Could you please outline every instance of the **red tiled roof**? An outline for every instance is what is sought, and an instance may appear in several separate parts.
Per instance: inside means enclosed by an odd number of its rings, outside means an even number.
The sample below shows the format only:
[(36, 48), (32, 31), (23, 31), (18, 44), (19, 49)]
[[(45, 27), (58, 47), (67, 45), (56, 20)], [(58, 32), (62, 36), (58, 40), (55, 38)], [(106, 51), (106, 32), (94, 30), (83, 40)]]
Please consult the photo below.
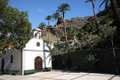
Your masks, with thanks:
[(10, 45), (9, 48), (14, 48), (14, 46), (12, 45)]
[(76, 40), (68, 40), (70, 41), (59, 42), (59, 44), (71, 42)]

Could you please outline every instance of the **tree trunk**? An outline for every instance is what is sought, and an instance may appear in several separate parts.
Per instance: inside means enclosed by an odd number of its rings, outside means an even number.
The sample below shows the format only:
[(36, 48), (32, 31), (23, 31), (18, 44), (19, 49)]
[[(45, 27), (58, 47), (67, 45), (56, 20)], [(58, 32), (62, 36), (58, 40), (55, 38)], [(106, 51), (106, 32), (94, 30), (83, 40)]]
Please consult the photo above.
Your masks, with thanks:
[(48, 28), (48, 39), (49, 45), (48, 45), (50, 48), (50, 40), (49, 36), (50, 32), (49, 29), (51, 28)]
[(117, 27), (117, 33), (120, 34), (120, 20), (119, 9), (117, 3), (117, 1), (115, 0), (110, 0), (112, 8), (113, 13), (114, 21)]
[[(57, 23), (57, 19), (54, 21), (56, 21), (56, 25), (57, 35), (56, 33), (57, 41), (57, 46), (59, 44), (58, 39), (58, 34)], [(58, 47), (57, 50), (58, 52)]]
[(120, 0), (117, 0), (117, 4), (119, 8), (120, 6)]
[(64, 21), (63, 25), (64, 23), (64, 29), (65, 41), (65, 47), (67, 47), (67, 42), (66, 44), (67, 40), (67, 35), (65, 22), (64, 13), (63, 11), (63, 17)]
[(94, 0), (92, 0), (93, 9), (95, 22), (96, 27), (97, 31), (98, 34), (98, 27), (96, 15), (95, 11)]
[[(50, 33), (49, 21), (48, 19), (48, 39), (49, 45), (50, 45), (50, 41), (49, 34), (50, 34), (49, 31)], [(50, 47), (52, 46), (50, 46), (48, 46)]]
[(48, 21), (48, 28), (49, 26), (49, 19)]

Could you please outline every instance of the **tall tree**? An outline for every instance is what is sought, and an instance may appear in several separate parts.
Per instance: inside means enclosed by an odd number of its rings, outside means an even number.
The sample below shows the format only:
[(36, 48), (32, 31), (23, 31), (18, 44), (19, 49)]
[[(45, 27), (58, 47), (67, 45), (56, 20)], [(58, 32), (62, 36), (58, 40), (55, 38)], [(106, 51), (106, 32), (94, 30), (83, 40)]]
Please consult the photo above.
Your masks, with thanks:
[(44, 22), (40, 22), (42, 23), (38, 24), (38, 28), (42, 30), (42, 36), (44, 36), (45, 35), (44, 28), (46, 25)]
[(70, 5), (66, 3), (62, 3), (64, 4), (60, 4), (58, 7), (58, 8), (57, 12), (61, 12), (63, 14), (64, 24), (63, 22), (64, 28), (64, 33), (66, 42), (67, 40), (67, 35), (65, 22), (65, 12), (67, 11), (71, 11)]
[(45, 19), (48, 20), (48, 25), (49, 27), (49, 23), (52, 18), (49, 14)]
[(110, 0), (113, 13), (114, 19), (114, 21), (117, 27), (117, 33), (120, 34), (120, 19), (119, 10), (118, 6), (117, 1), (120, 2), (117, 0), (118, 1), (114, 0)]
[(96, 14), (95, 9), (95, 4), (94, 6), (95, 0), (88, 0), (86, 1), (85, 2), (85, 3), (90, 2), (92, 2), (93, 10), (95, 22), (97, 31), (98, 34), (98, 27)]
[(60, 16), (59, 13), (54, 13), (52, 17), (53, 18), (54, 18), (56, 26), (57, 34), (56, 32), (57, 41), (57, 45), (59, 43), (58, 40), (58, 34), (57, 21)]
[[(3, 54), (5, 52), (5, 48), (6, 50), (9, 46), (10, 45), (14, 45), (14, 48), (20, 49), (24, 48), (24, 47), (31, 35), (28, 33), (30, 33), (32, 28), (31, 29), (31, 24), (28, 19), (28, 13), (26, 12), (19, 12), (19, 10), (15, 8), (10, 7), (8, 4), (7, 0), (0, 0), (0, 1), (2, 5), (0, 5), (0, 11), (1, 9), (0, 14), (0, 50)], [(22, 45), (21, 42), (24, 42)]]
[(7, 0), (0, 0), (0, 4), (4, 4), (2, 5), (0, 5), (0, 10), (3, 10), (1, 11), (0, 12), (0, 52), (3, 53), (7, 50), (5, 49), (8, 49), (9, 45), (13, 45), (14, 47), (15, 48), (21, 51), (21, 71), (22, 69), (21, 73), (22, 72), (21, 74), (24, 74), (24, 72), (22, 68), (23, 67), (22, 60), (22, 50), (25, 46), (26, 42), (27, 43), (31, 36), (31, 23), (29, 21), (28, 16), (28, 12), (23, 12), (25, 11), (19, 12), (19, 10), (18, 9), (10, 7), (10, 6), (6, 4), (8, 4)]
[(14, 28), (12, 34), (13, 37), (14, 35), (14, 40), (12, 40), (16, 43), (14, 43), (15, 47), (22, 50), (23, 49), (30, 38), (31, 36), (31, 28), (32, 30), (31, 23), (29, 21), (28, 16), (28, 12), (25, 12), (23, 11), (18, 14), (18, 18), (16, 20), (16, 24), (15, 22)]
[[(45, 19), (48, 20), (48, 28), (50, 28), (50, 27), (49, 23), (52, 18), (49, 14)], [(49, 33), (48, 34), (48, 39), (50, 45), (50, 42)], [(48, 29), (48, 32), (50, 32), (49, 30), (51, 29)]]
[(106, 6), (105, 4), (106, 8), (109, 2), (110, 3), (112, 8), (114, 19), (114, 21), (117, 27), (117, 33), (120, 34), (120, 17), (119, 12), (120, 0), (103, 0), (102, 4), (101, 2), (100, 8), (105, 2)]
[[(8, 45), (6, 45), (7, 44), (7, 40), (10, 40), (8, 39), (9, 37), (7, 35), (9, 33), (8, 26), (6, 26), (7, 25), (5, 19), (7, 19), (6, 13), (8, 15), (8, 13), (5, 12), (8, 10), (6, 8), (7, 8), (8, 2), (7, 0), (0, 0), (0, 53), (2, 55), (3, 53), (5, 53), (5, 49)], [(9, 16), (8, 16), (9, 17)], [(6, 25), (5, 24), (6, 24)], [(3, 42), (4, 41), (4, 42)]]
[(43, 22), (41, 22), (38, 26), (38, 28), (42, 29), (43, 31), (43, 28), (47, 25)]

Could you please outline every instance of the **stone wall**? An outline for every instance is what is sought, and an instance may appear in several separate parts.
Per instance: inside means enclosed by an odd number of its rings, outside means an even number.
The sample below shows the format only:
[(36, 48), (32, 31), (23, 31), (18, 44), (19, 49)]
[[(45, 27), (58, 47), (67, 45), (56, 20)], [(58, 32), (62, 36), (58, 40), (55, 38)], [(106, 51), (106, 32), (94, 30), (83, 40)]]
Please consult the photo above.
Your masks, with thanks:
[(69, 69), (76, 67), (78, 67), (76, 68), (80, 71), (89, 71), (88, 65), (85, 61), (85, 59), (86, 55), (91, 54), (89, 53), (96, 54), (96, 57), (100, 59), (99, 60), (95, 65), (95, 71), (98, 72), (114, 73), (116, 72), (116, 62), (120, 71), (120, 49), (115, 49), (117, 61), (115, 59), (113, 54), (113, 50), (111, 49), (97, 49), (95, 50), (82, 50), (70, 53), (58, 55), (52, 57), (53, 59), (53, 68), (59, 69), (63, 69), (65, 68), (64, 63), (65, 65), (65, 61), (67, 61), (67, 65), (69, 66)]

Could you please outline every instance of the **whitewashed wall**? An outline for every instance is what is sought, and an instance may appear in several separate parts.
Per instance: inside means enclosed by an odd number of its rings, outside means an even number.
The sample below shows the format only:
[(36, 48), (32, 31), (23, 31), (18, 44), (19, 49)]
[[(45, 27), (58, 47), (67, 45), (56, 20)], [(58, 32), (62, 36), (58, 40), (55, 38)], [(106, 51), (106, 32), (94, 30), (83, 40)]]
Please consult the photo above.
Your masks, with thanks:
[[(29, 40), (28, 44), (27, 42), (25, 49), (24, 47), (24, 50), (43, 50), (43, 40), (42, 39), (32, 38), (33, 39)], [(36, 44), (38, 42), (40, 42), (40, 47), (37, 47)]]
[[(11, 50), (7, 50), (9, 51), (1, 57), (3, 58), (0, 58), (0, 63), (1, 61), (0, 66), (0, 70), (1, 68), (2, 62), (1, 62), (4, 57), (4, 70), (19, 70), (19, 72), (20, 70), (19, 75), (21, 71), (21, 51), (20, 50), (12, 49)], [(13, 63), (10, 62), (11, 58), (11, 55), (13, 55)]]
[(46, 62), (46, 67), (52, 67), (52, 63), (51, 65), (52, 61), (51, 54), (49, 52), (45, 52), (46, 58), (45, 56)]
[[(36, 57), (38, 56), (42, 58), (43, 64), (43, 68), (52, 67), (51, 61), (51, 57), (50, 52), (43, 52), (45, 51), (49, 51), (49, 49), (46, 43), (42, 41), (44, 40), (41, 38), (39, 40), (39, 37), (35, 37), (31, 39), (30, 39), (23, 50), (23, 70), (29, 70), (34, 69), (34, 62)], [(9, 52), (7, 53), (0, 58), (0, 70), (1, 68), (1, 63), (3, 56), (4, 58), (5, 63), (4, 70), (19, 70), (21, 74), (21, 51), (14, 49), (13, 51), (12, 49), (7, 51)], [(10, 60), (12, 54), (13, 56), (13, 63), (10, 63)], [(38, 42), (40, 43), (40, 46), (39, 47), (35, 44)]]
[[(33, 51), (23, 51), (24, 55), (24, 70), (29, 70), (34, 69), (34, 62), (36, 57), (39, 56), (43, 59), (41, 60), (44, 60), (43, 56), (43, 52)], [(43, 66), (44, 68), (44, 63)]]
[[(50, 52), (44, 52), (44, 50), (49, 50), (49, 48), (48, 48), (46, 43), (44, 43), (42, 39), (33, 38), (30, 40), (29, 41), (26, 45), (27, 46), (23, 49), (24, 61), (24, 67), (23, 65), (24, 69), (25, 70), (29, 70), (34, 69), (34, 62), (36, 57), (38, 56), (42, 58), (43, 64), (42, 63), (43, 68), (50, 67), (52, 67), (51, 62), (51, 57)], [(40, 45), (39, 47), (37, 46), (36, 46), (37, 41), (38, 43), (39, 41)]]

